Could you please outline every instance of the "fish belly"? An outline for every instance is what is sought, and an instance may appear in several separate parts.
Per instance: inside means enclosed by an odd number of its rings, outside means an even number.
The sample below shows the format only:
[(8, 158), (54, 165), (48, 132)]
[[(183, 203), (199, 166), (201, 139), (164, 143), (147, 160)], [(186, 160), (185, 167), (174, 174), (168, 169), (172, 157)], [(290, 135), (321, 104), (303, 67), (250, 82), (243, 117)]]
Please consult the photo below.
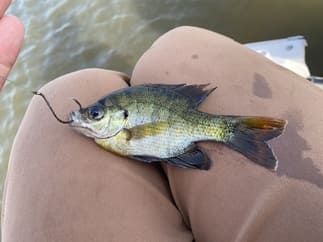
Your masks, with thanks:
[(138, 130), (130, 130), (125, 129), (115, 136), (107, 139), (98, 139), (94, 141), (98, 144), (105, 149), (124, 156), (149, 156), (161, 158), (167, 158), (176, 156), (185, 153), (190, 147), (194, 141), (194, 137), (190, 135), (186, 135), (184, 131), (177, 128), (168, 128), (163, 129), (163, 130), (156, 128), (154, 133), (150, 134), (146, 134), (147, 130), (143, 131), (138, 135)]
[(134, 139), (129, 141), (129, 151), (131, 155), (144, 156), (150, 156), (162, 158), (167, 158), (176, 156), (184, 153), (188, 150), (191, 145), (193, 140), (189, 138), (191, 137), (179, 136), (158, 135), (154, 136), (149, 136), (139, 139)]

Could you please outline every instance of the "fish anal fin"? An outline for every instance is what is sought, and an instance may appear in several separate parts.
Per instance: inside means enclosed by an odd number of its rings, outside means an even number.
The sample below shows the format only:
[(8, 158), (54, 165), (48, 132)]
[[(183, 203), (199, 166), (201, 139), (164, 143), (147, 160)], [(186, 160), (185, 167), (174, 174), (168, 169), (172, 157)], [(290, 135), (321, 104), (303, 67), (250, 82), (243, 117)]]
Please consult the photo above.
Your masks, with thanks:
[(168, 158), (160, 158), (152, 156), (147, 156), (143, 155), (143, 156), (138, 155), (130, 156), (128, 157), (142, 162), (148, 163), (157, 162), (164, 162), (178, 167), (187, 168), (193, 168), (197, 169), (208, 170), (210, 167), (211, 162), (209, 158), (201, 149), (196, 146), (191, 150), (187, 151), (187, 152), (177, 156)]
[(164, 160), (157, 157), (152, 156), (140, 155), (131, 155), (133, 156), (128, 156), (128, 157), (136, 160), (139, 161), (146, 163), (159, 162), (163, 161)]

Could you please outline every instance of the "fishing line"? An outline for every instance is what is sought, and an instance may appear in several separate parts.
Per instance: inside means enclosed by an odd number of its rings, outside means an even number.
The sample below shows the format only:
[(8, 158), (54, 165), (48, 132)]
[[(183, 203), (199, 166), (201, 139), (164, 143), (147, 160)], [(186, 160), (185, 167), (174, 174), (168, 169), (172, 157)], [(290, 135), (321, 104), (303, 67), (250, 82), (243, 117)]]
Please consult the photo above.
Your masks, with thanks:
[(14, 81), (10, 79), (5, 78), (5, 77), (0, 75), (0, 80), (3, 81), (2, 87), (4, 87), (4, 85), (14, 83)]
[[(35, 95), (38, 95), (42, 97), (46, 103), (53, 115), (59, 122), (64, 124), (68, 124), (73, 122), (73, 120), (68, 120), (66, 121), (59, 118), (55, 112), (47, 99), (44, 94), (41, 93), (36, 91), (33, 91), (34, 96)], [(81, 104), (75, 99), (72, 99), (78, 104), (81, 108)]]

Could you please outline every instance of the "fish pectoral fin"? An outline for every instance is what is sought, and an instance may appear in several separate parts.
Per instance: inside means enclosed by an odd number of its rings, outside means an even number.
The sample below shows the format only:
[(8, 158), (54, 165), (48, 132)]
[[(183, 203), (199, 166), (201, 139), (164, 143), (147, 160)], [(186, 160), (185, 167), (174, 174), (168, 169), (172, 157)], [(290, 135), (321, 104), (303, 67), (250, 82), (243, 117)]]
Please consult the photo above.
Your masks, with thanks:
[(155, 136), (163, 132), (168, 128), (170, 124), (169, 123), (164, 121), (160, 121), (160, 122), (147, 123), (135, 126), (135, 127), (129, 129), (128, 131), (129, 131), (131, 135), (130, 138), (135, 139), (141, 139), (150, 136)]
[(123, 130), (126, 140), (128, 141), (132, 138), (132, 134), (130, 130), (125, 128)]
[(208, 156), (201, 149), (196, 146), (194, 146), (196, 147), (183, 154), (179, 155), (178, 156), (165, 159), (168, 163), (179, 167), (188, 168), (195, 168), (204, 170), (208, 170), (210, 168), (211, 162)]

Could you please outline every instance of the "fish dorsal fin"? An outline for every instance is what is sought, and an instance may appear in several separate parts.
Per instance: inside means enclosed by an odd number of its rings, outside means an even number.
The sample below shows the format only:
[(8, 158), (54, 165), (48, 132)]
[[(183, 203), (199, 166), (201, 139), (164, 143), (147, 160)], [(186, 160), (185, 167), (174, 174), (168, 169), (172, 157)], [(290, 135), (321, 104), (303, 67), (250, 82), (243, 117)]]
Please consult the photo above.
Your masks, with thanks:
[(205, 88), (209, 86), (209, 84), (194, 85), (180, 84), (171, 85), (163, 84), (145, 84), (141, 86), (143, 86), (151, 88), (158, 88), (163, 89), (169, 91), (175, 92), (180, 95), (177, 96), (184, 99), (192, 109), (194, 109), (212, 92), (216, 89), (216, 87), (208, 89)]

